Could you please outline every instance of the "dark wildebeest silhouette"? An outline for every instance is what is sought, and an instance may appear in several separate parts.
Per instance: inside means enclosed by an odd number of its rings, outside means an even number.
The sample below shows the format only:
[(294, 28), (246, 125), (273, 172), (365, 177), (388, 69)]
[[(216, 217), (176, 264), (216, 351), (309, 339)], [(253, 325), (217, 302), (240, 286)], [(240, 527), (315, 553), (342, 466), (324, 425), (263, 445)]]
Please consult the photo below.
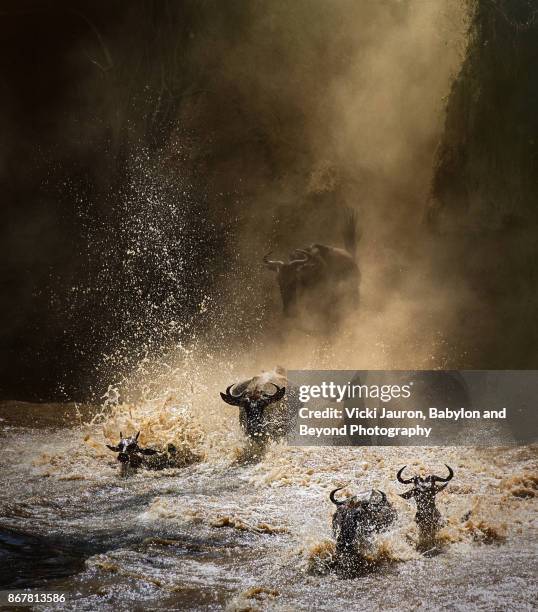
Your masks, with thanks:
[(286, 317), (305, 316), (314, 320), (318, 325), (334, 327), (348, 311), (358, 308), (359, 302), (360, 271), (357, 261), (357, 244), (359, 239), (356, 216), (353, 211), (349, 216), (344, 229), (344, 249), (324, 244), (316, 243), (304, 248), (295, 249), (288, 257), (288, 261), (268, 259), (271, 253), (265, 255), (263, 261), (269, 269), (276, 272), (283, 308), (283, 312)]

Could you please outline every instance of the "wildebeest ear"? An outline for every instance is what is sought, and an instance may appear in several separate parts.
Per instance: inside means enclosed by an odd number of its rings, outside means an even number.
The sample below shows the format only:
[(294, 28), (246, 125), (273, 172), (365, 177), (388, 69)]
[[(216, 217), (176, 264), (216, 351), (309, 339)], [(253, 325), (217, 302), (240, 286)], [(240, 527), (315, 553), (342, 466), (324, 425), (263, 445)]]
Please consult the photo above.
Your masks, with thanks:
[(445, 489), (448, 485), (448, 483), (446, 483), (440, 486), (435, 486), (435, 492), (437, 493)]
[(153, 455), (157, 453), (158, 453), (158, 451), (154, 449), (148, 448), (142, 448), (138, 447), (140, 448), (138, 449), (141, 454), (148, 455)]
[(115, 452), (119, 452), (120, 450), (121, 449), (117, 446), (112, 446), (107, 444), (106, 446), (112, 451)]
[(398, 494), (404, 499), (409, 499), (413, 496), (414, 490), (412, 489), (402, 494)]

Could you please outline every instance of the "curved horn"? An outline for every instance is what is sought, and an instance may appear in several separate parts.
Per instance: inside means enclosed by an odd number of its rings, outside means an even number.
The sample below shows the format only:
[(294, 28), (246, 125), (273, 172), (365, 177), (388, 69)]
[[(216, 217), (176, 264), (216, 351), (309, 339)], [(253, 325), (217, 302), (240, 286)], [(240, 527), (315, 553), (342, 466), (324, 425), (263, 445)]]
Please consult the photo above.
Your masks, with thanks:
[(405, 465), (398, 471), (397, 475), (397, 479), (400, 483), (405, 484), (411, 484), (413, 483), (413, 479), (404, 479), (402, 478), (402, 474), (405, 469), (407, 466)]
[(269, 400), (272, 403), (279, 401), (285, 395), (286, 389), (285, 387), (279, 387), (275, 384), (273, 383), (269, 383), (272, 385), (276, 388), (276, 392), (271, 395), (268, 395), (264, 393), (265, 398)]
[(387, 501), (387, 498), (386, 494), (382, 491), (378, 489), (377, 492), (381, 495), (383, 503)]
[(449, 471), (448, 477), (444, 478), (437, 476), (433, 476), (432, 479), (435, 482), (447, 482), (447, 483), (453, 478), (454, 474), (454, 473), (451, 467), (446, 464), (445, 465)]
[(120, 432), (120, 439), (123, 439), (123, 435), (121, 431)]
[(263, 256), (263, 261), (266, 266), (270, 269), (276, 271), (278, 271), (281, 267), (285, 265), (283, 261), (279, 260), (270, 260), (268, 259), (269, 255), (273, 252), (269, 252)]
[[(308, 262), (312, 259), (312, 255), (306, 251), (301, 249), (296, 249), (291, 253), (289, 257), (289, 261), (288, 265), (296, 267), (300, 265), (306, 264)], [(305, 256), (302, 258), (296, 257), (297, 252), (298, 254), (302, 254)], [(293, 260), (292, 258), (295, 254), (295, 258)]]
[(140, 431), (138, 431), (135, 437), (135, 441), (137, 441), (139, 437), (140, 433)]
[[(315, 244), (310, 247), (310, 250), (300, 249), (296, 249), (296, 251), (294, 252), (303, 253), (312, 264), (312, 265), (316, 265), (326, 267), (327, 264), (322, 255), (322, 252), (329, 250), (329, 247), (319, 244)], [(316, 249), (315, 253), (312, 249)]]
[(338, 506), (345, 504), (345, 501), (340, 501), (336, 500), (335, 495), (335, 493), (345, 488), (345, 486), (332, 490), (329, 496), (332, 503)]
[[(299, 262), (303, 263), (307, 261), (312, 258), (312, 254), (304, 249), (294, 249), (289, 256), (290, 263), (294, 263)], [(298, 255), (303, 255), (303, 258), (298, 257)]]
[(244, 393), (239, 396), (235, 396), (231, 394), (231, 389), (233, 385), (227, 386), (226, 393), (220, 393), (221, 397), (224, 401), (230, 405), (239, 406), (242, 404), (243, 398)]

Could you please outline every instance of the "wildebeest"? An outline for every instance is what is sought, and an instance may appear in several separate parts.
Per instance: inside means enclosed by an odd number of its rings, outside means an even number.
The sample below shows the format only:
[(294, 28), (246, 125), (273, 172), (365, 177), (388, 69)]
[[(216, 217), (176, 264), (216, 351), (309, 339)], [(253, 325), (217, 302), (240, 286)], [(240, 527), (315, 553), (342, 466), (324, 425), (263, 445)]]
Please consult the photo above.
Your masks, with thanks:
[(160, 470), (168, 468), (179, 468), (199, 462), (202, 457), (189, 449), (182, 449), (180, 453), (173, 443), (167, 444), (166, 449), (162, 451), (150, 448), (143, 448), (138, 445), (139, 432), (134, 436), (124, 438), (120, 431), (120, 441), (117, 446), (105, 445), (111, 450), (118, 453), (117, 459), (120, 463), (120, 476), (126, 476), (137, 471), (140, 467), (151, 470)]
[(138, 440), (140, 431), (135, 435), (124, 438), (120, 430), (120, 440), (117, 446), (105, 445), (112, 451), (118, 453), (117, 459), (120, 463), (120, 474), (125, 477), (131, 471), (135, 471), (144, 464), (145, 456), (155, 455), (159, 451), (149, 448), (143, 448), (138, 445)]
[(267, 268), (276, 272), (283, 308), (284, 315), (288, 317), (303, 315), (313, 318), (317, 323), (337, 325), (341, 316), (351, 309), (356, 308), (359, 303), (359, 295), (360, 273), (357, 261), (357, 244), (359, 238), (355, 213), (350, 213), (344, 231), (344, 239), (345, 249), (316, 243), (304, 248), (295, 249), (288, 257), (288, 261), (269, 259), (270, 252), (262, 258)]
[[(409, 479), (402, 478), (402, 474), (407, 466), (402, 467), (397, 474), (397, 480), (403, 484), (413, 484), (413, 488), (399, 496), (405, 499), (414, 498), (417, 509), (415, 520), (419, 530), (419, 548), (425, 550), (429, 549), (434, 545), (437, 532), (444, 524), (440, 513), (435, 504), (435, 497), (440, 491), (444, 490), (454, 475), (452, 468), (445, 464), (449, 472), (447, 477), (441, 477), (434, 475), (425, 477), (415, 476)], [(445, 483), (440, 486), (437, 485), (438, 482)]]
[(335, 494), (344, 487), (333, 490), (330, 494), (330, 499), (337, 507), (332, 519), (333, 534), (336, 541), (336, 553), (335, 566), (338, 573), (345, 577), (351, 577), (364, 570), (369, 566), (364, 554), (371, 546), (373, 536), (389, 528), (397, 518), (397, 512), (383, 491), (377, 490), (368, 491), (340, 501), (336, 499)]
[(290, 416), (286, 407), (277, 405), (286, 393), (286, 382), (282, 370), (278, 369), (276, 371), (266, 372), (230, 386), (220, 395), (227, 404), (239, 407), (239, 423), (250, 441), (260, 444), (264, 444), (270, 439), (279, 439), (287, 433), (290, 425), (289, 420)]

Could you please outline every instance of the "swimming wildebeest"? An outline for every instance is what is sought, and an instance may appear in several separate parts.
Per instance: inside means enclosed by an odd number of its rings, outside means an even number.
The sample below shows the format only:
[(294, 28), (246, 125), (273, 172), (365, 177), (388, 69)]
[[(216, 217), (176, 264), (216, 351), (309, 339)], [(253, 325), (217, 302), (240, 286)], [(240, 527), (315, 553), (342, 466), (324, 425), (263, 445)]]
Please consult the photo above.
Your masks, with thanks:
[(270, 440), (277, 440), (283, 437), (289, 431), (292, 421), (292, 415), (286, 404), (280, 403), (286, 392), (286, 379), (282, 370), (278, 367), (276, 370), (262, 373), (262, 374), (229, 386), (224, 393), (220, 392), (221, 397), (227, 404), (239, 407), (239, 422), (251, 445), (261, 452)]
[(158, 451), (150, 448), (143, 448), (138, 445), (138, 439), (141, 431), (130, 437), (124, 438), (120, 430), (120, 440), (117, 446), (105, 445), (112, 451), (118, 453), (117, 459), (120, 463), (120, 475), (125, 476), (131, 471), (135, 471), (145, 463), (145, 456), (157, 455)]
[(338, 323), (342, 315), (350, 310), (358, 307), (359, 297), (360, 272), (357, 262), (357, 248), (358, 238), (356, 216), (353, 211), (349, 216), (344, 229), (344, 249), (317, 243), (312, 244), (308, 247), (294, 250), (288, 257), (288, 261), (268, 259), (271, 253), (266, 254), (263, 259), (266, 267), (276, 272), (284, 313), (287, 318), (303, 314), (311, 318), (318, 324), (333, 326)]
[[(266, 409), (269, 405), (280, 401), (285, 395), (286, 387), (279, 387), (273, 383), (265, 383), (262, 388), (255, 385), (242, 390), (238, 389), (239, 385), (230, 385), (225, 392), (220, 394), (223, 400), (230, 405), (238, 406), (240, 408), (239, 419), (242, 429), (249, 438), (264, 438), (268, 437), (277, 438), (282, 436), (284, 431), (280, 423), (274, 420)], [(266, 391), (267, 386), (271, 388), (271, 392)]]
[(333, 490), (330, 494), (330, 499), (337, 507), (332, 519), (333, 534), (336, 541), (336, 549), (335, 568), (338, 574), (344, 577), (352, 577), (367, 569), (369, 564), (364, 554), (371, 548), (374, 535), (387, 529), (397, 520), (397, 512), (387, 498), (385, 493), (379, 490), (371, 490), (340, 501), (336, 499), (335, 494), (344, 487)]
[(160, 470), (168, 468), (181, 468), (198, 462), (203, 458), (189, 449), (182, 449), (180, 453), (173, 443), (167, 444), (165, 451), (159, 451), (155, 449), (147, 448), (143, 448), (138, 445), (139, 432), (134, 436), (124, 438), (120, 431), (120, 441), (117, 446), (105, 445), (111, 450), (118, 453), (117, 459), (120, 463), (120, 476), (126, 476), (134, 472), (141, 467), (151, 470)]
[[(407, 466), (402, 467), (397, 474), (397, 480), (403, 484), (413, 484), (413, 488), (406, 492), (399, 495), (406, 500), (414, 497), (417, 509), (415, 520), (419, 530), (419, 548), (423, 550), (428, 550), (434, 546), (437, 532), (444, 524), (440, 513), (435, 504), (435, 497), (440, 491), (444, 490), (454, 475), (452, 468), (445, 464), (449, 472), (446, 478), (433, 475), (425, 477), (415, 476), (409, 479), (402, 478), (402, 474)], [(445, 483), (440, 486), (437, 485), (438, 482)]]

